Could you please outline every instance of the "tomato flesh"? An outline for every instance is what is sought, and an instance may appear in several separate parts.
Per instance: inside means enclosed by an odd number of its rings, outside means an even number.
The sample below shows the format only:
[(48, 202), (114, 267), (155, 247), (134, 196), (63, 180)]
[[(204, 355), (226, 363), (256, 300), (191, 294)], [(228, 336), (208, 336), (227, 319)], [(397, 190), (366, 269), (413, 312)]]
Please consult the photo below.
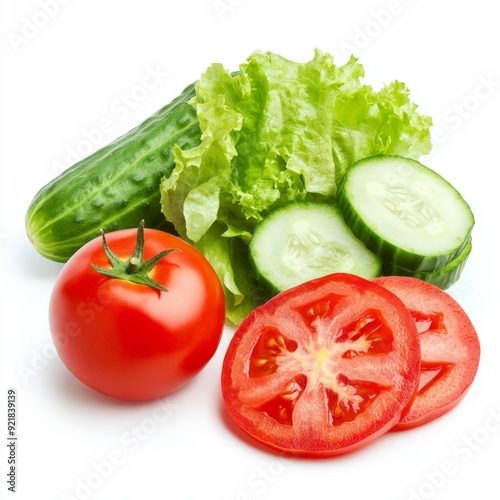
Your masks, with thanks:
[(333, 274), (303, 284), (281, 293), (251, 313), (237, 329), (224, 358), (221, 383), (223, 398), (230, 415), (239, 426), (253, 438), (274, 448), (298, 455), (325, 456), (348, 452), (367, 444), (391, 428), (399, 419), (401, 413), (413, 396), (418, 382), (420, 350), (416, 326), (410, 314), (399, 299), (376, 284), (359, 277), (345, 274)]
[(395, 429), (405, 429), (419, 426), (445, 414), (457, 405), (466, 394), (475, 377), (479, 365), (480, 351), (479, 339), (470, 319), (460, 305), (447, 293), (435, 286), (411, 277), (388, 276), (373, 280), (399, 297), (409, 309), (417, 328), (421, 346), (421, 372), (417, 395), (405, 411)]

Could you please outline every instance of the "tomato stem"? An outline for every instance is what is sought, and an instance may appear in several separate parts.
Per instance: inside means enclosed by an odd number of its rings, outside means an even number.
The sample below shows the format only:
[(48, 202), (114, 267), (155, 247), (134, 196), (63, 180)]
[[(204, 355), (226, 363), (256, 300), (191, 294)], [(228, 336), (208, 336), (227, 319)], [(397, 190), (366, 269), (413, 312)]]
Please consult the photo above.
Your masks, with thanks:
[(179, 249), (168, 249), (164, 250), (152, 258), (144, 262), (143, 260), (144, 248), (144, 219), (139, 224), (135, 249), (133, 254), (129, 259), (123, 260), (116, 256), (109, 247), (106, 240), (104, 230), (101, 229), (104, 250), (111, 264), (111, 268), (105, 268), (96, 266), (91, 264), (93, 269), (101, 274), (111, 277), (149, 286), (162, 291), (169, 291), (148, 275), (158, 262), (171, 252)]
[(136, 258), (137, 257), (132, 256), (129, 261), (126, 269), (126, 273), (128, 274), (132, 274), (136, 273), (140, 265), (140, 259)]

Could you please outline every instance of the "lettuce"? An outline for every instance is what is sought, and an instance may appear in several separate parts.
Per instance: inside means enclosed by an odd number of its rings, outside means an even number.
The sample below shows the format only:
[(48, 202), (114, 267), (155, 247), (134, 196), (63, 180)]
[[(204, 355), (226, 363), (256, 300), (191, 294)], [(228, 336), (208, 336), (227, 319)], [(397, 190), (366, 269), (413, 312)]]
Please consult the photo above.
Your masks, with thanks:
[(255, 226), (273, 208), (294, 200), (335, 201), (337, 187), (349, 165), (361, 158), (377, 154), (396, 154), (417, 158), (431, 150), (430, 131), (431, 119), (418, 113), (416, 104), (410, 101), (409, 92), (404, 84), (396, 81), (377, 91), (362, 82), (364, 69), (354, 56), (343, 66), (336, 66), (331, 55), (316, 50), (312, 60), (305, 63), (293, 62), (273, 53), (255, 52), (241, 65), (237, 74), (231, 74), (220, 64), (212, 64), (201, 77), (196, 86), (196, 94), (190, 104), (196, 109), (202, 133), (200, 145), (184, 150), (177, 145), (174, 151), (175, 167), (171, 175), (161, 181), (162, 212), (180, 234), (191, 242), (206, 256), (218, 273), (226, 294), (228, 319), (237, 324), (255, 307), (269, 298), (256, 279), (248, 257), (248, 244)]

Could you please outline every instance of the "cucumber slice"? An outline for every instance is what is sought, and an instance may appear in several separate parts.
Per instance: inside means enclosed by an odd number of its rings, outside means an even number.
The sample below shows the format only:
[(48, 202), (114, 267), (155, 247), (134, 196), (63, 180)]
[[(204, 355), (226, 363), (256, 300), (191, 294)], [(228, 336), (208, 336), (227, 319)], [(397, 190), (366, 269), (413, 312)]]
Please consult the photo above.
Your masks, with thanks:
[(391, 275), (402, 276), (410, 276), (432, 284), (444, 290), (453, 285), (459, 278), (465, 266), (472, 249), (472, 240), (470, 237), (464, 249), (460, 255), (449, 263), (444, 267), (433, 272), (417, 272), (400, 267), (390, 263), (383, 263), (382, 268), (382, 275), (387, 276)]
[(456, 189), (440, 175), (415, 160), (398, 156), (379, 155), (361, 160), (349, 167), (339, 189), (338, 204), (346, 222), (353, 232), (364, 244), (384, 261), (414, 271), (433, 272), (445, 266), (460, 254), (468, 242), (474, 223), (474, 219), (471, 209)]
[(251, 261), (261, 281), (273, 292), (277, 293), (309, 280), (332, 273), (341, 272), (355, 274), (368, 279), (378, 276), (381, 270), (381, 261), (356, 238), (345, 224), (338, 209), (332, 205), (310, 202), (300, 202), (287, 204), (269, 213), (255, 228), (249, 247)]

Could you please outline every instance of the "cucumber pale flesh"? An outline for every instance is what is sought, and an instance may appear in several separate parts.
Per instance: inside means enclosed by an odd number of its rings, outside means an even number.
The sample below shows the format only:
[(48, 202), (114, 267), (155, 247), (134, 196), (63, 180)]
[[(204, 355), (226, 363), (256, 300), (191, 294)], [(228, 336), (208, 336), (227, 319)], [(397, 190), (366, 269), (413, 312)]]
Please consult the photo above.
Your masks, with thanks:
[(380, 274), (381, 261), (357, 239), (353, 235), (344, 222), (340, 213), (336, 207), (327, 204), (310, 202), (294, 202), (276, 209), (268, 214), (256, 227), (249, 245), (250, 257), (257, 274), (265, 286), (273, 292), (277, 293), (309, 280), (333, 273), (340, 272), (355, 274), (368, 279), (374, 278)]
[(414, 160), (397, 156), (380, 155), (361, 160), (349, 167), (340, 187), (338, 197), (338, 204), (346, 222), (356, 236), (385, 262), (413, 271), (432, 272), (445, 266), (460, 255), (469, 240), (474, 223), (474, 219), (471, 209), (456, 189), (437, 173)]
[(188, 102), (194, 95), (194, 83), (185, 89), (177, 98), (132, 130), (64, 171), (39, 191), (35, 196), (27, 210), (25, 224), (28, 237), (38, 252), (50, 260), (64, 262), (84, 244), (99, 235), (100, 230), (111, 231), (138, 226), (143, 218), (147, 227), (171, 229), (161, 211), (159, 186), (162, 176), (169, 176), (174, 166), (173, 149), (177, 143), (182, 147), (193, 147), (200, 143), (199, 123), (194, 109)]

